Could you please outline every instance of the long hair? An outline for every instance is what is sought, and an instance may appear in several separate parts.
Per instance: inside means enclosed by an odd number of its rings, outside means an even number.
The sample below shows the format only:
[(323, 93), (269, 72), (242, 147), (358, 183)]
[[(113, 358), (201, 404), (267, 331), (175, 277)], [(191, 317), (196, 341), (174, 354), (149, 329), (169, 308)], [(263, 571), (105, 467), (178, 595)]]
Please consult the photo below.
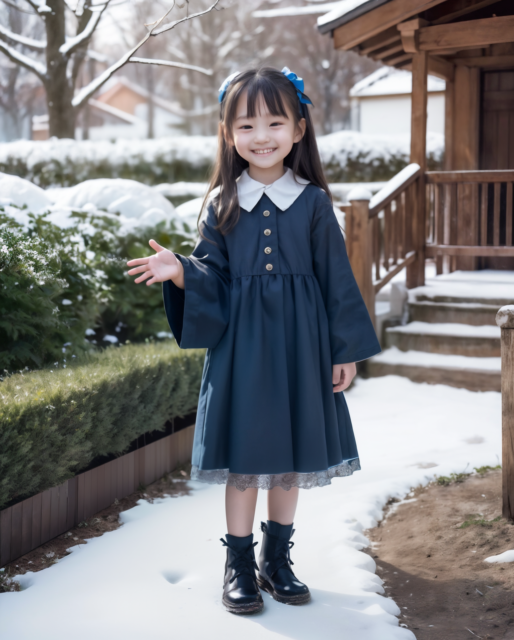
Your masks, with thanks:
[(218, 222), (217, 229), (226, 234), (232, 230), (238, 221), (240, 213), (237, 191), (236, 180), (250, 164), (240, 156), (235, 147), (227, 141), (226, 136), (231, 137), (239, 98), (246, 90), (247, 94), (247, 117), (255, 117), (258, 109), (258, 102), (261, 95), (271, 115), (289, 118), (285, 107), (286, 103), (293, 115), (295, 128), (299, 126), (300, 119), (304, 116), (306, 123), (305, 132), (301, 140), (294, 144), (290, 152), (284, 159), (284, 165), (292, 169), (294, 174), (309, 181), (322, 189), (331, 197), (330, 191), (323, 172), (312, 121), (307, 106), (300, 103), (293, 83), (281, 72), (271, 67), (264, 67), (259, 69), (251, 69), (241, 73), (230, 83), (220, 107), (220, 121), (218, 129), (218, 150), (209, 185), (198, 220), (198, 226), (201, 236), (200, 220), (212, 190), (219, 186), (219, 193), (213, 200)]

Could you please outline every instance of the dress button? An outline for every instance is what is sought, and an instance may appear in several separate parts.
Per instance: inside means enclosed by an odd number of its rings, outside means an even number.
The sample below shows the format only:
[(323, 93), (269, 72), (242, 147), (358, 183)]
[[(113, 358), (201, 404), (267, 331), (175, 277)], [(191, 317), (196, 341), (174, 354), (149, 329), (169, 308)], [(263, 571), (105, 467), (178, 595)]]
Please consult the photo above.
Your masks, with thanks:
[(269, 247), (266, 247), (264, 250), (264, 251), (266, 254), (270, 254), (272, 251), (273, 250)]
[(269, 272), (270, 271), (273, 269), (273, 265), (268, 263), (266, 266), (266, 268)]
[(270, 211), (269, 210), (265, 210), (264, 212), (263, 210), (263, 214), (266, 218), (267, 217), (270, 215)]
[(271, 230), (269, 229), (265, 229), (264, 231), (264, 235), (268, 236), (271, 235)]

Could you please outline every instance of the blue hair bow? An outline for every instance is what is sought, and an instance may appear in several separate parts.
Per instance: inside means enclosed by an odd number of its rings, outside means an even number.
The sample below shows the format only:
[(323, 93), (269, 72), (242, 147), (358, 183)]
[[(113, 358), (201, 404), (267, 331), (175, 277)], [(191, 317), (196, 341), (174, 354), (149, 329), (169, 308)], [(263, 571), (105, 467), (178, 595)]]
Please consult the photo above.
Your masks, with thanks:
[(301, 104), (313, 104), (311, 100), (305, 95), (304, 90), (304, 83), (303, 79), (299, 77), (286, 66), (280, 71), (293, 83), (295, 87), (297, 95)]
[(222, 84), (219, 89), (218, 101), (221, 103), (224, 97), (228, 87), (233, 80), (238, 74), (239, 76), (239, 71), (236, 71), (227, 77)]

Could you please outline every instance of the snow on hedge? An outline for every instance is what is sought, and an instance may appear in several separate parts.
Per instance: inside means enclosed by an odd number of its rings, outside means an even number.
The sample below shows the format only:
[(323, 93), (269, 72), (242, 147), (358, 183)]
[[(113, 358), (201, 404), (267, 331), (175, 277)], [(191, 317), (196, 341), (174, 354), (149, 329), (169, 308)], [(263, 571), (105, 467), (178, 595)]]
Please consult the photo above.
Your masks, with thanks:
[(154, 226), (161, 222), (174, 222), (178, 231), (190, 235), (183, 225), (188, 220), (177, 214), (172, 203), (154, 188), (132, 180), (116, 179), (104, 179), (90, 180), (69, 188), (43, 190), (28, 181), (18, 177), (0, 173), (0, 209), (25, 227), (29, 222), (29, 212), (38, 214), (48, 212), (47, 219), (53, 223), (63, 228), (74, 225), (76, 221), (70, 214), (75, 211), (83, 211), (93, 215), (111, 215), (121, 223), (120, 233), (127, 233), (143, 227)]
[[(0, 144), (0, 171), (26, 178), (41, 187), (59, 186), (68, 187), (92, 178), (131, 178), (150, 185), (183, 181), (204, 182), (215, 157), (218, 140), (213, 136), (180, 136), (148, 140), (88, 141), (63, 140), (35, 141), (24, 140)], [(410, 141), (409, 135), (374, 135), (353, 131), (341, 131), (328, 135), (318, 137), (318, 143), (327, 178), (331, 182), (355, 182), (388, 180), (409, 163)], [(444, 148), (443, 136), (431, 132), (427, 138), (429, 167), (434, 168), (441, 160)]]

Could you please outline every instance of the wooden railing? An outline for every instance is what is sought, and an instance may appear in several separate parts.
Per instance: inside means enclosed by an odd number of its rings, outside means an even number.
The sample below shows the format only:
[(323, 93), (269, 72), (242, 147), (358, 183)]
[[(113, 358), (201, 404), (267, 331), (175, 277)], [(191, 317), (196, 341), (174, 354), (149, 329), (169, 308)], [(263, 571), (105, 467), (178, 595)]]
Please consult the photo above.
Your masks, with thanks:
[(421, 170), (418, 164), (411, 164), (394, 177), (385, 187), (372, 197), (369, 191), (358, 186), (347, 195), (351, 205), (340, 207), (345, 213), (345, 224), (347, 249), (352, 268), (372, 320), (375, 321), (375, 294), (396, 275), (405, 268), (409, 268), (420, 256), (423, 244), (420, 240), (418, 217)]
[(418, 164), (410, 164), (373, 197), (367, 189), (358, 186), (347, 195), (351, 204), (340, 207), (345, 212), (346, 244), (352, 268), (371, 317), (375, 320), (375, 294), (402, 270), (407, 269), (407, 288), (424, 285), (424, 266), (426, 258), (435, 258), (438, 273), (462, 268), (477, 269), (476, 257), (514, 257), (514, 171), (443, 171), (423, 173)]
[(446, 270), (453, 271), (456, 267), (458, 257), (514, 257), (513, 236), (513, 197), (514, 171), (440, 171), (442, 172), (426, 172), (427, 224), (426, 257), (436, 258), (437, 273), (443, 273), (444, 261), (448, 265)]

